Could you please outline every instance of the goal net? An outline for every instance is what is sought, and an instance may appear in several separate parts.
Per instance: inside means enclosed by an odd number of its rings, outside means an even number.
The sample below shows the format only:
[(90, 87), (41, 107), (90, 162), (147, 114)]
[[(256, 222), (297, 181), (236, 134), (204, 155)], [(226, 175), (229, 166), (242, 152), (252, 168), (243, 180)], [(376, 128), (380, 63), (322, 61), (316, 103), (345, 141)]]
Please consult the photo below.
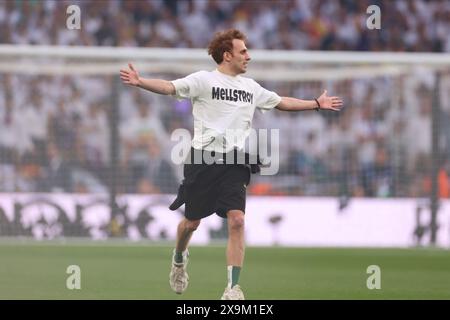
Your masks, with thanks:
[[(38, 209), (47, 213), (45, 228), (37, 234), (58, 235), (58, 227), (51, 231), (52, 210), (65, 210), (60, 205), (51, 210), (42, 209), (49, 194), (90, 198), (82, 205), (94, 208), (100, 202), (105, 215), (95, 218), (106, 221), (96, 232), (120, 235), (124, 221), (120, 219), (112, 221), (109, 212), (115, 215), (121, 212), (120, 196), (133, 194), (156, 195), (157, 203), (166, 205), (173, 197), (182, 178), (182, 165), (173, 162), (173, 151), (178, 142), (174, 133), (182, 129), (191, 135), (193, 131), (191, 102), (155, 94), (121, 84), (118, 71), (131, 61), (142, 76), (172, 80), (200, 70), (213, 70), (216, 66), (204, 50), (194, 49), (22, 46), (0, 45), (0, 191), (3, 201), (0, 207), (0, 235), (31, 235), (27, 222), (21, 221), (21, 227), (11, 224), (20, 207), (9, 202), (9, 195), (42, 195)], [(450, 196), (450, 58), (449, 54), (421, 53), (384, 53), (277, 51), (254, 50), (247, 75), (280, 95), (308, 99), (316, 98), (326, 89), (329, 94), (343, 97), (344, 107), (340, 112), (310, 111), (294, 113), (275, 110), (265, 113), (255, 112), (253, 127), (268, 130), (267, 148), (272, 152), (271, 164), (277, 168), (275, 175), (253, 175), (248, 190), (249, 195), (332, 197), (342, 199), (342, 207), (348, 199), (362, 197), (387, 198), (416, 198), (435, 199)], [(71, 227), (73, 236), (85, 236), (81, 228)], [(136, 229), (145, 228), (145, 222), (136, 223)], [(269, 135), (272, 129), (279, 132), (278, 137)]]

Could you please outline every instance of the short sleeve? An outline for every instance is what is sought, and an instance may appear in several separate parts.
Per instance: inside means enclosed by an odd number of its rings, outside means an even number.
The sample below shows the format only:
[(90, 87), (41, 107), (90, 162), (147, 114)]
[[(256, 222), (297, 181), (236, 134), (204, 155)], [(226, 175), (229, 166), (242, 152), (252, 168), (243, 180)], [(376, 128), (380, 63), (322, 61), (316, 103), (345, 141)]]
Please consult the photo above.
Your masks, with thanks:
[(260, 111), (264, 113), (266, 111), (272, 109), (278, 105), (281, 101), (281, 97), (276, 93), (272, 91), (270, 91), (262, 87), (262, 86), (255, 82), (257, 87), (256, 92), (257, 93), (256, 98), (256, 107), (261, 110)]
[(189, 75), (183, 78), (178, 79), (171, 82), (175, 88), (175, 92), (174, 97), (180, 100), (183, 99), (191, 99), (196, 97), (200, 95), (204, 86), (203, 85), (204, 72), (200, 71)]

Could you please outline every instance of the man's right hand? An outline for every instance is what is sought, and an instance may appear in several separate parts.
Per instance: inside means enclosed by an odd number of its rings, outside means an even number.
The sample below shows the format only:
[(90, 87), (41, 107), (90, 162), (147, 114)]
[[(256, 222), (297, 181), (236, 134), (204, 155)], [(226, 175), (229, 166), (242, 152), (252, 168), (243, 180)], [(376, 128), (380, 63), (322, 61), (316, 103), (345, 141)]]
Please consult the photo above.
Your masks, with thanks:
[(120, 76), (123, 83), (135, 86), (138, 86), (140, 82), (140, 80), (138, 72), (136, 71), (131, 63), (128, 64), (129, 69), (121, 69), (120, 72)]
[(120, 76), (123, 82), (123, 83), (138, 87), (155, 93), (166, 95), (171, 95), (175, 94), (175, 89), (174, 85), (170, 81), (159, 79), (151, 79), (141, 78), (130, 62), (128, 65), (129, 69), (120, 69)]

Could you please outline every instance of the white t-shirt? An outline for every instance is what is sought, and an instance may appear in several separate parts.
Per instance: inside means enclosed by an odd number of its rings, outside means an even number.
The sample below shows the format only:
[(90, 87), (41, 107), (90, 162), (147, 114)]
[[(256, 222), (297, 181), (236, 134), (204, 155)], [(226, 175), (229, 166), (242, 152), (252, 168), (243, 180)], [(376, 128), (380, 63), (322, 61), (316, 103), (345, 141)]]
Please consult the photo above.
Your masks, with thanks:
[(176, 90), (175, 97), (179, 99), (190, 98), (192, 103), (194, 123), (194, 135), (191, 146), (197, 149), (220, 152), (227, 152), (235, 148), (243, 151), (246, 139), (250, 134), (255, 107), (263, 111), (272, 109), (280, 103), (281, 97), (274, 92), (265, 89), (252, 79), (240, 76), (229, 76), (217, 70), (211, 71), (201, 71), (191, 74), (184, 78), (172, 81)]

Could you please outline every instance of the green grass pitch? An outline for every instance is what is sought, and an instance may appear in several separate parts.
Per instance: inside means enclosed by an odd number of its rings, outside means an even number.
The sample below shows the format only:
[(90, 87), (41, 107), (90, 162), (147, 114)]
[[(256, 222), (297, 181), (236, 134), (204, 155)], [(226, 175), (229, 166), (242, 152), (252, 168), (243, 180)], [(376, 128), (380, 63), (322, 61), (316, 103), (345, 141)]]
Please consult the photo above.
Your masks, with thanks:
[[(225, 246), (191, 247), (189, 267), (190, 283), (187, 291), (182, 295), (177, 295), (170, 290), (168, 279), (172, 248), (168, 245), (122, 244), (90, 242), (83, 244), (63, 244), (43, 242), (29, 243), (4, 243), (0, 244), (0, 299), (171, 299), (175, 300), (194, 299), (216, 300), (220, 298), (226, 284)], [(450, 299), (450, 251), (434, 249), (368, 249), (251, 247), (246, 249), (246, 258), (240, 282), (247, 299), (277, 300), (328, 299)], [(78, 265), (81, 269), (81, 290), (70, 290), (66, 288), (66, 280), (70, 275), (65, 272), (69, 265)], [(381, 269), (381, 290), (369, 290), (365, 284), (369, 276), (366, 272), (368, 265), (378, 265)]]

